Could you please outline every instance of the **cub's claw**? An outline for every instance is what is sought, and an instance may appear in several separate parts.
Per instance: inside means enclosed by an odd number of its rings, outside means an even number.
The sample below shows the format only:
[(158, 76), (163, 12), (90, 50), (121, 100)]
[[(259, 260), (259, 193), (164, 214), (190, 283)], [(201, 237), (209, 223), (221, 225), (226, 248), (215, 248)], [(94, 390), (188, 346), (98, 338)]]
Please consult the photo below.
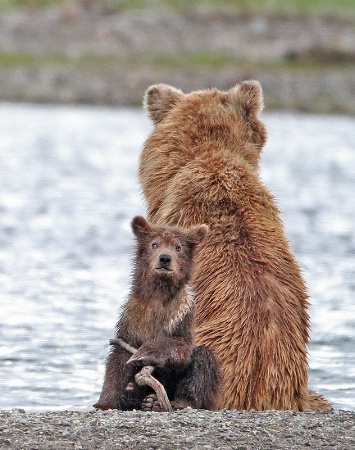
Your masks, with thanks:
[(150, 394), (143, 399), (142, 405), (141, 407), (142, 411), (148, 411), (146, 412), (152, 411), (157, 412), (161, 412), (165, 411), (161, 406), (156, 394)]

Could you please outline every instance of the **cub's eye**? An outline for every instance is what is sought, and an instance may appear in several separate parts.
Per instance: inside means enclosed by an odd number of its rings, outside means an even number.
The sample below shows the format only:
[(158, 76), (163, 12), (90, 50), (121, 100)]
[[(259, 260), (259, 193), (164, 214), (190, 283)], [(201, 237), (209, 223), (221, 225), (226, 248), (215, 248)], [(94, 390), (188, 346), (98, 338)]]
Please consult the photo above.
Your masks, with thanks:
[(180, 252), (182, 250), (181, 246), (177, 244), (175, 248), (177, 252)]
[(157, 249), (158, 247), (158, 243), (154, 242), (154, 244), (153, 242), (151, 246), (153, 249)]

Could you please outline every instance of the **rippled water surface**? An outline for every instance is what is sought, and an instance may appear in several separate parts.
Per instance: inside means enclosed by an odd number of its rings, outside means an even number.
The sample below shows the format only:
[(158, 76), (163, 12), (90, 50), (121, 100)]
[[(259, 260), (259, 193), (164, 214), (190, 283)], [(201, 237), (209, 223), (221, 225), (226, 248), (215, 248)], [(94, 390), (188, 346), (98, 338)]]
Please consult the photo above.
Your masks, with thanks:
[[(149, 123), (140, 110), (71, 108), (1, 104), (0, 109), (0, 280), (1, 295), (0, 334), (0, 408), (24, 407), (28, 410), (89, 409), (98, 397), (104, 373), (104, 361), (120, 304), (128, 292), (132, 240), (129, 223), (134, 214), (145, 212), (136, 177), (138, 158), (142, 144), (150, 129)], [(312, 342), (309, 351), (310, 385), (333, 402), (335, 407), (355, 410), (355, 177), (355, 120), (351, 118), (276, 113), (263, 115), (268, 127), (269, 137), (262, 161), (262, 177), (278, 199), (287, 233), (304, 273), (311, 295)]]

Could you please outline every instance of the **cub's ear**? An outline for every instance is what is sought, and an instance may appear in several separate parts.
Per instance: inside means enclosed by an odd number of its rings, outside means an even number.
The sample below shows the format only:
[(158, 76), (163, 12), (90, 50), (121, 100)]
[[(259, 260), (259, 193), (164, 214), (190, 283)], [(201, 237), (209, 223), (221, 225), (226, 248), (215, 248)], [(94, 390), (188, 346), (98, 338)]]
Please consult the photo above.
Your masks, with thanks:
[(229, 100), (230, 104), (236, 108), (244, 117), (256, 116), (262, 111), (263, 107), (263, 97), (262, 90), (261, 86), (259, 82), (254, 80), (250, 80), (240, 83), (242, 84), (237, 85), (229, 91)]
[(161, 121), (174, 106), (184, 95), (182, 91), (171, 86), (164, 84), (157, 84), (149, 87), (146, 92), (144, 98), (143, 105), (148, 115), (155, 125)]
[(132, 230), (135, 236), (137, 236), (151, 232), (151, 227), (143, 216), (135, 216), (132, 221), (131, 224)]
[(205, 238), (209, 230), (208, 226), (204, 224), (202, 225), (195, 226), (191, 228), (190, 228), (188, 237), (190, 242), (197, 245), (198, 244)]

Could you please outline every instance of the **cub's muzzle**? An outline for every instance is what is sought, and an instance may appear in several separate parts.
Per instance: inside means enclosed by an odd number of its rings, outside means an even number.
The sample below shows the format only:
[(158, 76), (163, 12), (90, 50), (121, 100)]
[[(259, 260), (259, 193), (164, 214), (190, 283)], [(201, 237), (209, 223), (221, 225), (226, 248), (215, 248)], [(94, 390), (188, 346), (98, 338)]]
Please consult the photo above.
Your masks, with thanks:
[(172, 270), (171, 267), (172, 257), (168, 254), (161, 254), (159, 257), (159, 264), (157, 268), (158, 269)]

